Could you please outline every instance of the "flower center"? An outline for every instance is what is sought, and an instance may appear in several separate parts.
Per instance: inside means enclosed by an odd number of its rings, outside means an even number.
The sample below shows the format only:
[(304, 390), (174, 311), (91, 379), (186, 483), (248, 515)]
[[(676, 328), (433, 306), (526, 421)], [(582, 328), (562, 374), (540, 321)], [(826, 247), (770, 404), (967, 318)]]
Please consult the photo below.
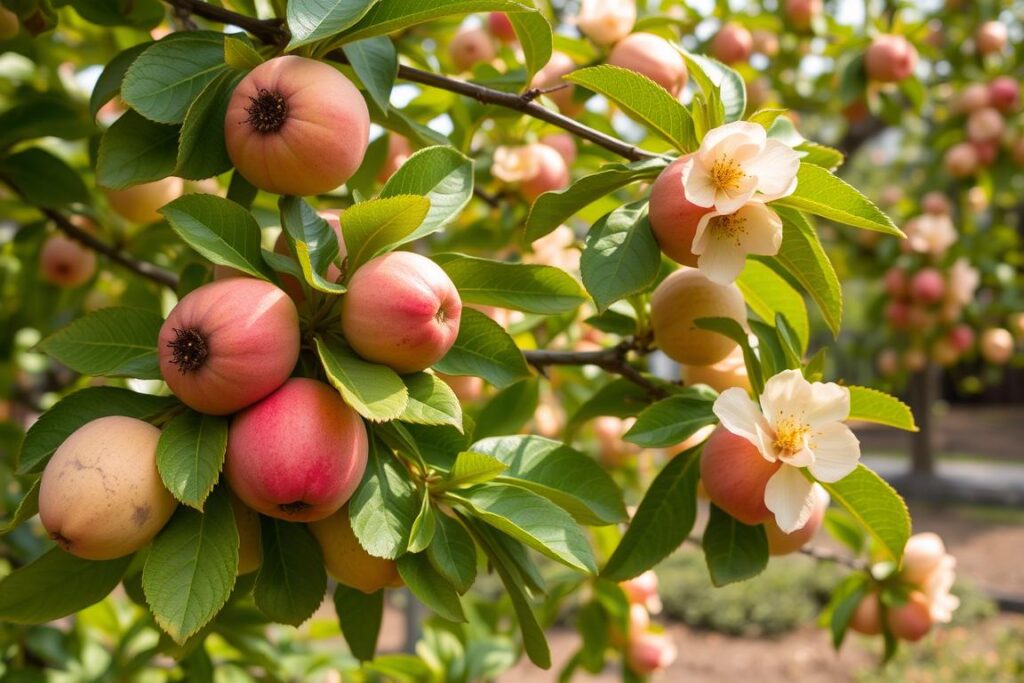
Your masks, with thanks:
[(258, 133), (263, 134), (275, 133), (281, 129), (286, 120), (288, 112), (288, 106), (283, 96), (277, 92), (272, 92), (266, 89), (260, 89), (255, 97), (249, 97), (251, 105), (244, 110), (250, 115), (246, 122)]
[(721, 190), (738, 190), (742, 181), (746, 176), (740, 164), (733, 158), (727, 155), (721, 155), (715, 161), (712, 166), (710, 173), (713, 185)]
[(729, 214), (731, 215), (717, 216), (710, 219), (709, 228), (712, 238), (717, 241), (726, 241), (734, 243), (738, 247), (742, 246), (742, 238), (747, 234), (746, 219), (738, 214)]
[(197, 329), (193, 328), (180, 329), (174, 328), (176, 337), (166, 345), (172, 349), (172, 356), (171, 363), (176, 364), (181, 374), (185, 374), (199, 370), (204, 364), (209, 353), (207, 341)]
[(786, 457), (793, 456), (804, 448), (806, 436), (810, 433), (811, 428), (794, 417), (790, 416), (782, 419), (775, 426), (775, 437), (773, 445), (778, 454)]

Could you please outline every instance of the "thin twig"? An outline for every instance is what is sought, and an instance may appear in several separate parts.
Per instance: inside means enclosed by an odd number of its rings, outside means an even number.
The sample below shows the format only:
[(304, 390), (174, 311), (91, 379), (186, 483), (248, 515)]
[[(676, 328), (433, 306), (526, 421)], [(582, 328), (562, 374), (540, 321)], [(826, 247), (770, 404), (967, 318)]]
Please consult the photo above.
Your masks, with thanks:
[[(863, 571), (867, 569), (867, 565), (860, 559), (815, 546), (805, 545), (798, 550), (799, 553), (819, 562), (828, 562), (841, 565), (856, 571)], [(701, 547), (703, 544), (702, 536), (692, 535), (687, 537), (686, 542)]]
[(636, 340), (630, 339), (612, 347), (595, 351), (577, 351), (531, 350), (524, 351), (524, 355), (528, 363), (542, 373), (550, 366), (594, 366), (619, 375), (644, 389), (655, 399), (659, 400), (667, 397), (668, 393), (631, 365), (628, 359), (631, 352), (642, 350)]
[[(495, 105), (514, 110), (554, 125), (632, 161), (641, 160), (658, 156), (580, 123), (571, 118), (547, 109), (533, 101), (540, 93), (531, 89), (522, 94), (504, 92), (400, 64), (397, 75), (399, 79), (464, 95), (484, 104)], [(221, 8), (199, 0), (164, 0), (170, 5), (186, 9), (195, 15), (217, 22), (235, 25), (248, 31), (265, 43), (280, 45), (287, 43), (288, 37), (287, 29), (277, 20), (262, 20)], [(348, 63), (342, 50), (334, 50), (326, 56), (332, 60), (342, 63)]]
[(60, 231), (89, 248), (104, 255), (112, 261), (158, 284), (174, 289), (178, 288), (178, 277), (173, 273), (148, 262), (133, 258), (117, 248), (104, 242), (88, 232), (75, 225), (61, 212), (47, 208), (38, 208), (42, 213), (53, 222)]

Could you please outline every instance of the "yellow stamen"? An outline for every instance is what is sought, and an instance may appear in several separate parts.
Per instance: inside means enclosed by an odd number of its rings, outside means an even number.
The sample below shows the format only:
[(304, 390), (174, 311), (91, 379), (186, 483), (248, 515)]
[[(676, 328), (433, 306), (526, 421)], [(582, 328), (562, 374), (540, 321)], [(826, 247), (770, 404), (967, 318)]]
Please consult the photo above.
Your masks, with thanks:
[(738, 247), (742, 247), (742, 238), (747, 235), (746, 218), (742, 217), (737, 213), (728, 215), (718, 216), (711, 219), (709, 223), (709, 229), (713, 238), (717, 241), (729, 241), (734, 243)]
[(741, 182), (746, 176), (742, 168), (738, 162), (730, 156), (722, 155), (717, 158), (711, 167), (710, 174), (713, 185), (720, 190), (739, 190)]
[(773, 445), (779, 455), (787, 457), (792, 456), (804, 449), (805, 439), (811, 431), (810, 427), (799, 420), (794, 416), (788, 416), (776, 422), (775, 429), (775, 437)]

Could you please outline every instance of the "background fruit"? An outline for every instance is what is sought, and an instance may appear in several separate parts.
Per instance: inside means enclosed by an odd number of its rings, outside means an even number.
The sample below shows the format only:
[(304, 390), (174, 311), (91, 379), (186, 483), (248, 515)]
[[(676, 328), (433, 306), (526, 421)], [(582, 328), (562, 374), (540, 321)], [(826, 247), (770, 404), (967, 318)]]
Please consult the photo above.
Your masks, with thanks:
[(393, 252), (371, 260), (358, 269), (352, 277), (342, 303), (341, 325), (347, 341), (358, 354), (371, 361), (389, 366), (401, 374), (421, 371), (441, 359), (453, 345), (458, 333), (462, 307), (458, 292), (448, 276), (440, 267), (425, 257), (409, 252)]
[(296, 56), (285, 56), (272, 59), (253, 69), (237, 86), (230, 100), (225, 120), (225, 138), (229, 155), (236, 168), (253, 185), (268, 192), (305, 196), (328, 192), (345, 183), (362, 163), (369, 140), (369, 111), (358, 89), (341, 73), (324, 63)]
[(465, 29), (459, 31), (449, 44), (449, 56), (458, 71), (467, 71), (477, 64), (492, 61), (496, 55), (496, 51), (490, 35), (482, 29)]
[(569, 186), (571, 179), (569, 169), (561, 153), (549, 146), (537, 143), (529, 146), (535, 157), (538, 169), (536, 174), (523, 180), (520, 186), (520, 191), (524, 199), (528, 202), (533, 202), (544, 192), (561, 190)]
[(678, 96), (686, 84), (688, 77), (686, 65), (680, 53), (663, 38), (654, 34), (640, 32), (629, 35), (615, 44), (607, 60), (608, 64), (633, 71), (649, 78), (673, 95)]
[(93, 560), (112, 559), (133, 553), (149, 542), (169, 520), (178, 503), (163, 485), (156, 467), (156, 450), (161, 431), (146, 422), (131, 417), (107, 416), (88, 422), (70, 435), (58, 448), (43, 472), (39, 493), (39, 509), (41, 521), (51, 537), (63, 548), (76, 556)]
[(240, 543), (237, 574), (242, 575), (250, 573), (259, 569), (262, 563), (262, 552), (261, 527), (259, 514), (244, 504), (230, 488), (230, 499)]
[(878, 36), (873, 40), (864, 57), (866, 71), (870, 79), (885, 83), (902, 81), (912, 75), (917, 64), (918, 54), (916, 49), (905, 37), (898, 35), (884, 34)]
[(721, 62), (731, 65), (748, 61), (753, 49), (753, 39), (751, 33), (744, 27), (738, 24), (729, 22), (723, 25), (713, 39), (710, 47), (712, 55)]
[(889, 628), (894, 636), (902, 640), (913, 642), (920, 640), (930, 631), (932, 624), (928, 602), (923, 594), (915, 592), (910, 594), (907, 602), (902, 605), (889, 607), (887, 615), (887, 621)]
[(268, 397), (235, 416), (230, 428), (224, 472), (232, 489), (245, 504), (262, 514), (292, 521), (314, 521), (331, 515), (348, 501), (361, 479), (366, 466), (368, 445), (365, 426), (359, 415), (347, 405), (333, 388), (311, 379), (293, 378)]
[(76, 241), (58, 233), (48, 238), (42, 248), (40, 255), (40, 268), (43, 278), (49, 282), (58, 286), (71, 288), (81, 286), (90, 280), (95, 273), (97, 260), (95, 252)]
[(369, 594), (388, 587), (399, 587), (403, 584), (394, 561), (372, 556), (363, 549), (351, 527), (348, 506), (344, 506), (329, 517), (309, 524), (309, 528), (320, 545), (328, 573), (340, 583)]
[(184, 185), (183, 180), (176, 177), (169, 177), (157, 181), (135, 185), (124, 189), (117, 190), (103, 189), (110, 208), (132, 223), (147, 224), (162, 220), (162, 216), (157, 212), (160, 208), (182, 194)]
[(656, 343), (663, 352), (677, 362), (690, 365), (709, 365), (723, 360), (737, 347), (737, 343), (716, 332), (698, 329), (693, 321), (700, 318), (727, 317), (745, 325), (746, 309), (742, 294), (734, 284), (724, 286), (711, 282), (697, 270), (684, 268), (673, 272), (657, 288), (651, 298), (651, 321)]
[(265, 281), (254, 278), (230, 278), (202, 286), (185, 296), (171, 312), (161, 328), (158, 343), (161, 373), (170, 388), (183, 402), (199, 412), (216, 415), (229, 414), (262, 399), (280, 386), (293, 371), (299, 352), (298, 314), (294, 304), (281, 289)]

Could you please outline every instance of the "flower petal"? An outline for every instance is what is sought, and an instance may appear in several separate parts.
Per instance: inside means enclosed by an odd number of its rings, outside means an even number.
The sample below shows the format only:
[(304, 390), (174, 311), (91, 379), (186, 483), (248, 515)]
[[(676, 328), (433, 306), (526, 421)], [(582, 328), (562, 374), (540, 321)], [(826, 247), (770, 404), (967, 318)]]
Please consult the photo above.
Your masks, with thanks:
[(775, 521), (784, 533), (791, 533), (805, 526), (812, 512), (814, 503), (813, 483), (806, 478), (798, 468), (783, 465), (768, 481), (765, 492), (765, 504), (775, 516)]
[(758, 124), (745, 121), (737, 121), (714, 128), (706, 133), (701, 143), (700, 152), (705, 153), (712, 152), (716, 154), (731, 154), (741, 145), (753, 144), (763, 148), (767, 140), (767, 134), (764, 128)]
[(722, 214), (731, 214), (737, 211), (752, 198), (757, 189), (757, 179), (755, 176), (745, 175), (739, 181), (739, 186), (734, 189), (719, 190), (716, 194), (715, 201), (715, 209)]
[[(698, 268), (709, 280), (721, 285), (727, 285), (733, 283), (743, 270), (746, 262), (746, 252), (731, 241), (709, 231), (704, 240), (700, 249), (698, 261)], [(699, 253), (696, 246), (693, 253)]]
[(763, 413), (770, 423), (774, 425), (784, 417), (802, 415), (810, 403), (810, 385), (799, 370), (790, 369), (781, 372), (768, 379), (760, 398), (760, 402)]
[(818, 428), (812, 439), (811, 447), (814, 452), (814, 463), (809, 466), (811, 473), (819, 480), (828, 483), (837, 482), (852, 472), (856, 468), (861, 456), (859, 440), (844, 423), (834, 422)]
[(714, 402), (713, 411), (727, 430), (736, 435), (746, 439), (756, 446), (760, 447), (760, 441), (757, 434), (757, 426), (765, 421), (759, 410), (756, 403), (750, 399), (746, 391), (735, 387), (722, 392)]
[(683, 195), (687, 201), (697, 206), (708, 208), (714, 206), (717, 193), (717, 188), (712, 181), (708, 168), (694, 155), (680, 166), (680, 175)]
[(746, 172), (758, 178), (758, 189), (764, 196), (765, 201), (777, 199), (788, 196), (796, 190), (796, 176), (800, 163), (800, 158), (797, 152), (778, 140), (768, 139), (760, 155), (746, 164)]
[(829, 423), (842, 421), (848, 419), (850, 412), (850, 390), (835, 383), (827, 383), (815, 382), (810, 385), (810, 397), (811, 405), (804, 415), (808, 424), (815, 428)]

